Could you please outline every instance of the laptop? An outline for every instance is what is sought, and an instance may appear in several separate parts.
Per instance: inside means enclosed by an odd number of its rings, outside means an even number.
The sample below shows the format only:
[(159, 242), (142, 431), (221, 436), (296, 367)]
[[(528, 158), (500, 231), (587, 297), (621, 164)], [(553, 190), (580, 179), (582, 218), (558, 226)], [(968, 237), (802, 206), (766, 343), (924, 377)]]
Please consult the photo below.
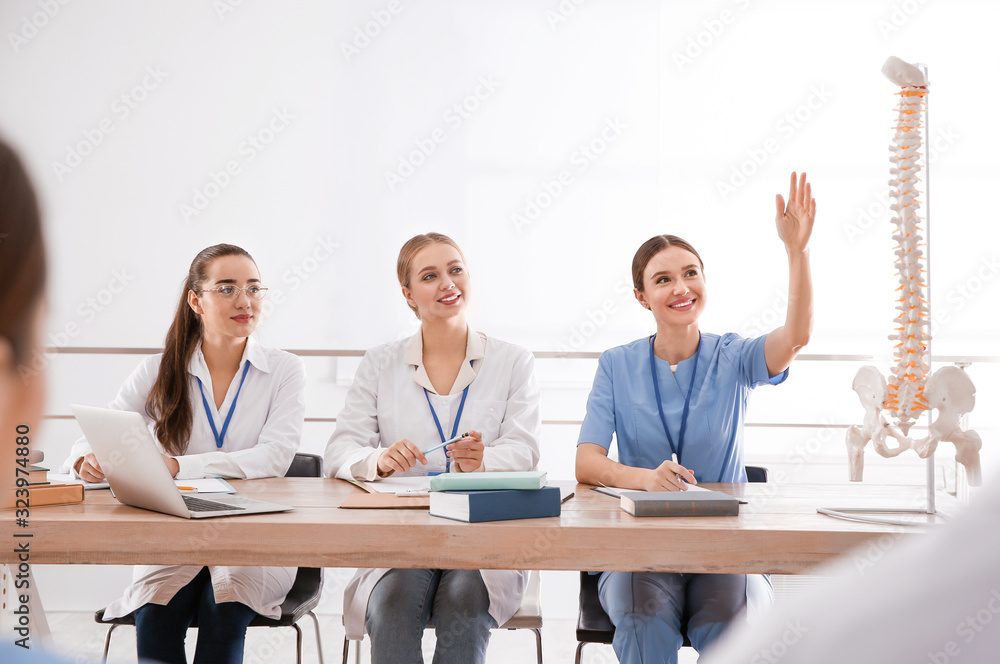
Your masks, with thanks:
[(123, 504), (185, 518), (202, 518), (288, 511), (294, 509), (289, 506), (252, 499), (230, 494), (211, 494), (211, 500), (179, 491), (143, 418), (139, 413), (77, 405), (70, 406), (95, 454), (116, 499)]

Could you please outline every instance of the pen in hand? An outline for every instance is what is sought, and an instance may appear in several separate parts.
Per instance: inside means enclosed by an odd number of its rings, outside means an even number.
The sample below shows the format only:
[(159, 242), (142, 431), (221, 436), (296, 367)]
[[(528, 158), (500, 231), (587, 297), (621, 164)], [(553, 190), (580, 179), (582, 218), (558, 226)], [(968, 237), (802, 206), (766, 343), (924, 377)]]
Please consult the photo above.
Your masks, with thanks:
[[(679, 473), (675, 473), (676, 479), (680, 484), (682, 488), (681, 490), (686, 490), (686, 482)], [(678, 464), (678, 458), (676, 453), (672, 453), (672, 461), (676, 464)]]
[(468, 437), (468, 431), (455, 437), (451, 439), (445, 441), (441, 443), (421, 452), (425, 456), (430, 453), (437, 450), (450, 444), (458, 441), (464, 438)]

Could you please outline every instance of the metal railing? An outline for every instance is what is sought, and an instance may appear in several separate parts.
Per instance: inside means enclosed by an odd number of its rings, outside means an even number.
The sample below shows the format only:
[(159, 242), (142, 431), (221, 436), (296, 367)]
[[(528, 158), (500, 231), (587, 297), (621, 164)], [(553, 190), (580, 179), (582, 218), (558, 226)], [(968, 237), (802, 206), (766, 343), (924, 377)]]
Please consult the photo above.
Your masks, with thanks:
[[(161, 353), (164, 349), (153, 347), (65, 347), (58, 346), (45, 348), (45, 353), (75, 355), (150, 355)], [(799, 354), (794, 362), (875, 362), (880, 361), (875, 355), (854, 354)], [(292, 354), (302, 357), (362, 357), (366, 350), (334, 349), (282, 349)], [(979, 363), (1000, 363), (1000, 356), (964, 355), (933, 356), (933, 361), (937, 363), (950, 363), (964, 368)], [(531, 351), (536, 359), (565, 359), (596, 360), (602, 353), (598, 351)], [(826, 428), (847, 429), (851, 424), (814, 423), (755, 422), (745, 423), (744, 427), (763, 428)], [(543, 420), (542, 425), (581, 425), (583, 420)], [(310, 423), (335, 423), (337, 418), (307, 417), (304, 421)], [(43, 419), (54, 420), (75, 419), (72, 415), (45, 415)]]

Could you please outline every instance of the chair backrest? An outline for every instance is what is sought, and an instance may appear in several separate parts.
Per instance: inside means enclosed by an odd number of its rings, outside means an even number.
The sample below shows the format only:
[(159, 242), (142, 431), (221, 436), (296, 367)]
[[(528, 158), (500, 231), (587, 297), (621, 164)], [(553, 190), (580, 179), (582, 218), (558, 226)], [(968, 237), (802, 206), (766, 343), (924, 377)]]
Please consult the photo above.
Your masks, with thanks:
[(323, 458), (319, 455), (307, 453), (296, 453), (293, 458), (292, 462), (285, 474), (285, 477), (322, 477), (322, 466)]
[(745, 470), (747, 477), (747, 481), (750, 483), (766, 483), (768, 478), (768, 473), (767, 468), (756, 466), (745, 466)]

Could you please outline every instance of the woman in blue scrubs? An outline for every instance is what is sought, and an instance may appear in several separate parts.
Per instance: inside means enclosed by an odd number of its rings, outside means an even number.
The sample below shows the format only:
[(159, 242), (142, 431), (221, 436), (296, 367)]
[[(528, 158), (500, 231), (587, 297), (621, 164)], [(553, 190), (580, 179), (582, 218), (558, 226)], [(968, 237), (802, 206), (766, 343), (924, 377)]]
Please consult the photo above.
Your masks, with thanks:
[[(635, 298), (652, 312), (657, 333), (602, 353), (577, 446), (576, 473), (578, 482), (652, 491), (676, 491), (698, 482), (744, 482), (743, 425), (750, 391), (758, 385), (783, 383), (792, 360), (808, 341), (812, 324), (812, 294), (808, 246), (815, 214), (815, 202), (805, 176), (792, 173), (788, 203), (778, 194), (776, 226), (789, 258), (789, 305), (784, 325), (762, 337), (747, 339), (731, 333), (720, 335), (700, 332), (698, 321), (706, 305), (707, 293), (702, 260), (693, 246), (673, 235), (654, 236), (639, 248), (632, 263)], [(757, 575), (604, 572), (599, 583), (601, 603), (616, 626), (613, 647), (622, 664), (661, 662), (674, 663), (683, 641), (682, 624), (691, 643), (699, 652), (710, 645), (733, 619), (770, 604), (773, 596), (768, 579)], [(619, 462), (607, 457), (613, 434), (617, 439)]]

